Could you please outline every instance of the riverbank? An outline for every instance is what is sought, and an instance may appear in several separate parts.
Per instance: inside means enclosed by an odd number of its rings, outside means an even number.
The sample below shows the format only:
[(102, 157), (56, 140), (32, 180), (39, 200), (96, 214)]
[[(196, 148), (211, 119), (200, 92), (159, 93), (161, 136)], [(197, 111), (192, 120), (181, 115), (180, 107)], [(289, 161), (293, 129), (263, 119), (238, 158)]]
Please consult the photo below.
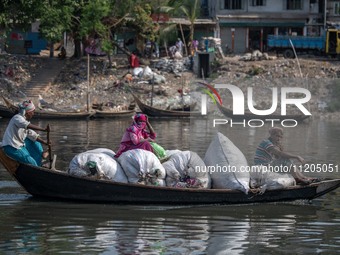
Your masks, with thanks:
[[(272, 88), (278, 88), (278, 99), (282, 87), (296, 87), (307, 88), (311, 93), (312, 97), (308, 106), (314, 117), (340, 119), (339, 111), (332, 112), (331, 102), (335, 100), (334, 91), (340, 86), (337, 82), (340, 75), (339, 61), (317, 58), (300, 57), (299, 62), (295, 59), (286, 59), (280, 58), (271, 60), (251, 61), (241, 61), (239, 56), (226, 58), (222, 61), (213, 63), (213, 78), (208, 79), (209, 85), (231, 83), (241, 88), (246, 96), (248, 86), (253, 88), (253, 103), (256, 109), (270, 109), (272, 99)], [(109, 68), (107, 57), (96, 56), (91, 58), (90, 65), (90, 77), (91, 83), (89, 89), (91, 102), (101, 103), (116, 106), (122, 105), (132, 101), (132, 92), (139, 95), (144, 102), (150, 101), (152, 88), (150, 78), (132, 76), (133, 70), (129, 65), (128, 60), (125, 56), (119, 55), (112, 58), (115, 67)], [(43, 99), (59, 109), (70, 108), (80, 111), (86, 104), (88, 86), (87, 75), (87, 56), (80, 59), (66, 59), (65, 64), (55, 81), (46, 93), (42, 94)], [(45, 56), (22, 56), (3, 54), (0, 57), (0, 79), (7, 82), (1, 84), (1, 91), (3, 95), (16, 101), (21, 101), (24, 96), (21, 90), (33, 75), (38, 72)], [(191, 85), (203, 80), (191, 71), (176, 72), (160, 70), (152, 68), (153, 64), (149, 62), (152, 71), (164, 77), (166, 82), (154, 85), (154, 106), (162, 108), (179, 105), (181, 101), (181, 89), (185, 94), (190, 92)], [(231, 94), (226, 91), (220, 91), (224, 104), (228, 107), (232, 107), (232, 101)], [(287, 114), (301, 114), (300, 110), (292, 107), (287, 109)], [(13, 76), (6, 74), (7, 67), (12, 67)], [(292, 96), (296, 98), (301, 97), (301, 93)], [(281, 111), (279, 105), (277, 111)]]

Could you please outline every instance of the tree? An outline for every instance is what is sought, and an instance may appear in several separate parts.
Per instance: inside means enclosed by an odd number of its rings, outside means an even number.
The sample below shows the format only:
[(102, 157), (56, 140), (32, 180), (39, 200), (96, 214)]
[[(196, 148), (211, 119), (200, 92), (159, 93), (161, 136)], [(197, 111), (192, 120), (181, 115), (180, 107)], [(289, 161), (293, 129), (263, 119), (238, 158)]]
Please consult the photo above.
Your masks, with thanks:
[(83, 15), (80, 21), (80, 36), (88, 38), (89, 37), (95, 37), (101, 40), (101, 50), (108, 54), (109, 61), (111, 67), (111, 59), (110, 54), (114, 47), (118, 47), (118, 48), (129, 56), (131, 55), (128, 51), (119, 45), (114, 39), (113, 35), (118, 29), (126, 24), (125, 18), (131, 13), (131, 4), (134, 0), (94, 0), (89, 3), (84, 9)]
[(73, 57), (80, 58), (82, 54), (80, 44), (83, 38), (79, 37), (80, 18), (82, 15), (83, 10), (87, 3), (83, 0), (50, 0), (44, 2), (44, 11), (40, 18), (40, 38), (45, 39), (51, 42), (53, 48), (53, 43), (58, 42), (62, 40), (64, 31), (70, 32), (74, 40), (75, 45), (75, 49)]
[(113, 34), (118, 32), (122, 27), (126, 25), (135, 29), (136, 33), (143, 38), (151, 41), (155, 39), (158, 27), (158, 24), (153, 24), (150, 16), (151, 12), (151, 7), (147, 4), (144, 5), (140, 4), (132, 4), (137, 1), (131, 0), (128, 1), (124, 0), (112, 0), (108, 1), (104, 0), (95, 0), (97, 1), (92, 1), (85, 7), (81, 23), (80, 35), (86, 37), (96, 37), (101, 40), (102, 44), (101, 49), (109, 54), (113, 47), (117, 47), (129, 57), (131, 54), (128, 50), (120, 46), (114, 39)]
[(79, 20), (82, 14), (83, 7), (87, 4), (88, 0), (43, 0), (45, 1), (37, 0), (2, 0), (0, 7), (1, 11), (0, 16), (0, 26), (5, 29), (5, 33), (13, 29), (16, 25), (21, 27), (25, 32), (29, 29), (32, 23), (38, 20), (40, 21), (39, 37), (52, 42), (60, 41), (62, 38), (62, 33), (69, 30), (75, 39), (75, 52), (74, 56), (79, 57), (81, 56), (80, 47), (80, 40), (78, 36), (79, 32)]
[[(200, 13), (200, 9), (199, 2), (198, 0), (170, 0), (167, 5), (168, 6), (163, 6), (159, 8), (159, 11), (162, 12), (167, 13), (173, 17), (176, 16), (185, 15), (185, 17), (189, 20), (190, 24), (189, 28), (190, 28), (188, 45), (189, 43), (190, 47), (190, 54), (192, 51), (192, 46), (194, 31), (194, 26), (195, 20), (199, 17)], [(172, 24), (167, 27), (164, 27), (164, 29), (162, 29), (161, 34), (163, 33), (168, 34), (173, 33), (172, 30), (175, 29), (177, 30), (177, 26), (176, 24)]]
[(16, 26), (20, 26), (26, 32), (30, 27), (31, 23), (36, 21), (37, 18), (41, 16), (42, 10), (41, 5), (41, 1), (37, 0), (26, 1), (22, 0), (2, 0), (0, 3), (0, 25), (4, 30), (3, 36), (6, 36), (6, 32), (10, 31), (12, 29)]

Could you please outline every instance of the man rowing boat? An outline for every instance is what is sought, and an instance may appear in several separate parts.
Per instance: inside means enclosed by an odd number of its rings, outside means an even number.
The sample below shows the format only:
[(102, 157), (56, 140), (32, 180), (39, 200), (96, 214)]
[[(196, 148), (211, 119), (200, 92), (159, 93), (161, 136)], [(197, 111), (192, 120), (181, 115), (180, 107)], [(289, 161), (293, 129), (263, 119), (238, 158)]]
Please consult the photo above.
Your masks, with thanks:
[[(308, 185), (310, 183), (319, 181), (322, 179), (310, 178), (305, 176), (297, 169), (293, 165), (291, 159), (294, 158), (301, 162), (302, 166), (306, 164), (305, 160), (300, 156), (289, 153), (283, 151), (283, 146), (281, 142), (284, 132), (282, 128), (276, 127), (269, 129), (270, 137), (262, 141), (257, 148), (255, 154), (254, 161), (255, 165), (261, 165), (269, 167), (269, 166), (274, 167), (286, 167), (289, 169), (290, 173), (294, 178), (298, 184)], [(275, 148), (277, 145), (278, 149)]]
[(41, 144), (51, 145), (51, 142), (46, 142), (39, 137), (39, 134), (32, 130), (46, 131), (47, 133), (47, 129), (41, 128), (32, 124), (27, 120), (32, 118), (34, 114), (35, 108), (34, 104), (29, 100), (19, 104), (20, 109), (20, 113), (13, 116), (8, 125), (5, 132), (2, 143), (3, 149), (6, 155), (20, 162), (25, 163), (31, 164), (37, 166), (41, 166), (41, 162), (42, 158), (46, 158), (48, 156), (48, 152), (43, 152)]

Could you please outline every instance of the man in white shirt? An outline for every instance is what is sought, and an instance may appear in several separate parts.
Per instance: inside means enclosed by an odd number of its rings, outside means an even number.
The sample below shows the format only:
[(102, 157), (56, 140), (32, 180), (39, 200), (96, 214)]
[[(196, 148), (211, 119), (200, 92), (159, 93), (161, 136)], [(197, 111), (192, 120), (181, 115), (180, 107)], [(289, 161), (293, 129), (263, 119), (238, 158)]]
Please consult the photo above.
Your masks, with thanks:
[(20, 162), (25, 163), (31, 164), (37, 166), (41, 166), (41, 159), (48, 156), (48, 152), (43, 152), (41, 144), (51, 145), (51, 141), (49, 144), (40, 138), (38, 134), (32, 130), (46, 131), (47, 133), (47, 129), (41, 128), (32, 124), (27, 120), (32, 118), (34, 114), (35, 107), (33, 102), (29, 101), (25, 101), (21, 104), (19, 104), (20, 109), (20, 113), (16, 114), (10, 121), (5, 132), (2, 143), (3, 149), (6, 155)]

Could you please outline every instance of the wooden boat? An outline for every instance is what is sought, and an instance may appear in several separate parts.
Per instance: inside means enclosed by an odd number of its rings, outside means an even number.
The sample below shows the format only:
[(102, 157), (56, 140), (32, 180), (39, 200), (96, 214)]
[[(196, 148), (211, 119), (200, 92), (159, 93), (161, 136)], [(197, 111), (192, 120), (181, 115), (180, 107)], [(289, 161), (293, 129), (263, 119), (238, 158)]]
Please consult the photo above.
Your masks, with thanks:
[[(34, 118), (37, 119), (82, 119), (90, 117), (96, 113), (94, 112), (65, 112), (57, 112), (47, 111), (35, 110), (34, 113)], [(14, 116), (15, 114), (19, 112), (19, 108), (18, 107), (14, 105), (9, 103), (9, 107), (2, 105), (0, 105), (0, 116), (6, 118), (10, 118)]]
[(119, 118), (130, 117), (136, 114), (135, 109), (136, 105), (135, 103), (131, 103), (127, 105), (125, 105), (120, 108), (122, 110), (116, 110), (118, 109), (105, 111), (103, 109), (103, 105), (101, 104), (97, 104), (98, 106), (96, 111), (95, 109), (95, 115), (92, 117), (97, 118)]
[(130, 117), (136, 114), (135, 110), (130, 110), (112, 111), (102, 111), (96, 110), (94, 116), (92, 117), (97, 118), (117, 118)]
[(122, 183), (106, 180), (101, 180), (85, 177), (82, 178), (68, 174), (66, 172), (44, 168), (18, 162), (10, 158), (4, 153), (2, 148), (0, 148), (0, 161), (5, 168), (20, 185), (29, 193), (34, 196), (52, 198), (72, 200), (79, 200), (91, 202), (99, 202), (118, 203), (122, 202), (135, 203), (145, 203), (152, 204), (156, 203), (167, 204), (214, 204), (218, 203), (231, 204), (269, 202), (286, 201), (301, 199), (313, 199), (323, 195), (339, 187), (340, 185), (340, 179), (315, 183), (305, 186), (294, 186), (283, 189), (267, 191), (262, 195), (258, 195), (255, 190), (250, 190), (248, 196), (240, 191), (232, 190), (210, 189), (185, 189), (144, 185), (127, 183)]
[(185, 117), (183, 118), (192, 117), (205, 117), (205, 115), (201, 115), (201, 112), (197, 111), (180, 111), (164, 110), (152, 107), (142, 103), (136, 96), (132, 94), (137, 104), (142, 112), (149, 116), (154, 117), (168, 117), (178, 118)]
[(250, 113), (246, 113), (243, 115), (234, 115), (232, 110), (229, 109), (223, 106), (218, 102), (217, 101), (217, 105), (221, 113), (226, 116), (234, 120), (244, 120), (259, 119), (263, 120), (268, 119), (276, 119), (280, 120), (289, 119), (293, 119), (297, 121), (301, 121), (310, 117), (311, 116), (305, 115), (284, 115), (286, 116), (280, 115), (266, 115), (260, 116), (262, 115), (257, 115)]
[(182, 107), (171, 109), (173, 111), (183, 111), (181, 110), (186, 111), (193, 111), (197, 105), (197, 102), (195, 102), (189, 105), (185, 105), (182, 109)]
[(13, 117), (14, 114), (4, 105), (0, 105), (0, 116), (4, 118), (9, 118)]

